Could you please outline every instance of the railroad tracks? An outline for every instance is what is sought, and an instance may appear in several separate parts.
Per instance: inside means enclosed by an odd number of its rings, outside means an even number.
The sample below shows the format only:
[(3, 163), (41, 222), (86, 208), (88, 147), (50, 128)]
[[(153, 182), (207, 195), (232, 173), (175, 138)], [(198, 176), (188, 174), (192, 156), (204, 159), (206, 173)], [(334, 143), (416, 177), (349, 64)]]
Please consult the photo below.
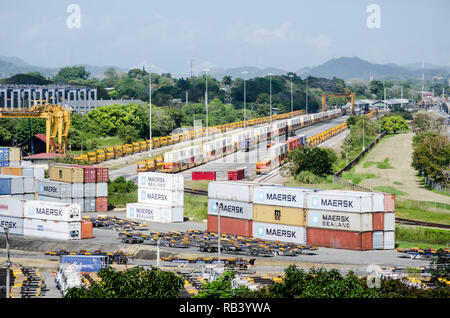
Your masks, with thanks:
[(412, 225), (429, 227), (442, 228), (450, 229), (450, 225), (446, 224), (442, 224), (429, 222), (413, 220), (401, 218), (396, 217), (396, 223), (408, 225)]

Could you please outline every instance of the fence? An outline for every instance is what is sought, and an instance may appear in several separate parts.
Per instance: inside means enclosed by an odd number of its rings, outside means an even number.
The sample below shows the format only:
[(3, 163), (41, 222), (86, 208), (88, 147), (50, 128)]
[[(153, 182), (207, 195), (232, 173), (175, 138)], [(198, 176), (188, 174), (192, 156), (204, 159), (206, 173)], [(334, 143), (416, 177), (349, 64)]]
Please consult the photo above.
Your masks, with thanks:
[(447, 187), (442, 185), (439, 183), (434, 181), (426, 176), (424, 176), (424, 181), (426, 185), (430, 188), (438, 191), (443, 192), (450, 194), (450, 188)]
[(333, 178), (333, 183), (338, 184), (343, 186), (347, 189), (359, 191), (372, 192), (377, 192), (373, 190), (373, 189), (361, 186), (358, 185), (348, 181), (336, 175), (334, 175)]

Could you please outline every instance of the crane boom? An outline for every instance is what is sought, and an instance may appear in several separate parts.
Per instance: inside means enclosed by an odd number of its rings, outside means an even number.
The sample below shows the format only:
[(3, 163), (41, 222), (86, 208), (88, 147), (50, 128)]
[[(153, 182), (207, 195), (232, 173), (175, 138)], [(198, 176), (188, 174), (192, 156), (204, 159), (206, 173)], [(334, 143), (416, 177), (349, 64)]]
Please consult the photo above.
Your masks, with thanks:
[(327, 107), (326, 100), (327, 97), (343, 97), (350, 98), (351, 106), (351, 114), (355, 116), (354, 112), (355, 94), (347, 89), (345, 88), (346, 93), (326, 93), (322, 94), (322, 112), (323, 112), (327, 111)]

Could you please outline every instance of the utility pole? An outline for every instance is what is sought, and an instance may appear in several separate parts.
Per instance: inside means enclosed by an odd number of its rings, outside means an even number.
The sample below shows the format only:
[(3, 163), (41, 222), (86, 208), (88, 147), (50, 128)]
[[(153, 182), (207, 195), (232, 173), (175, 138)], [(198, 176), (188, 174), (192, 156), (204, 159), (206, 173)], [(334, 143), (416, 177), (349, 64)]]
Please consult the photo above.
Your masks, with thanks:
[(293, 86), (292, 81), (293, 75), (291, 75), (293, 74), (289, 75), (290, 79), (290, 83), (291, 95), (291, 116), (293, 119), (293, 88), (292, 84)]
[(150, 68), (149, 73), (149, 156), (151, 159), (152, 155), (152, 86), (151, 69), (151, 65), (150, 63), (149, 70)]

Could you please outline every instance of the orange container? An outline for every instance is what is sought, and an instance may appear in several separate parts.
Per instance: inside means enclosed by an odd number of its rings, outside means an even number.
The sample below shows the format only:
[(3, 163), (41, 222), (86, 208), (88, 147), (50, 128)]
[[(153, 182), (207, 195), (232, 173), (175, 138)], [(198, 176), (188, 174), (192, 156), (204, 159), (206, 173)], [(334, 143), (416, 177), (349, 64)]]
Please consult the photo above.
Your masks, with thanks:
[(91, 221), (86, 220), (82, 220), (81, 223), (81, 239), (86, 239), (93, 238), (93, 225)]
[(384, 214), (386, 214), (382, 212), (378, 212), (376, 213), (372, 213), (372, 230), (375, 231), (384, 231)]
[(23, 172), (21, 167), (2, 167), (1, 170), (1, 174), (9, 175), (22, 176)]
[(387, 212), (394, 212), (395, 210), (395, 194), (385, 193), (384, 194), (384, 211)]
[(96, 211), (99, 212), (107, 212), (108, 210), (108, 206), (107, 197), (96, 197)]
[[(252, 221), (250, 220), (227, 217), (220, 216), (220, 227), (221, 233), (231, 234), (249, 237), (252, 237)], [(213, 232), (218, 232), (218, 215), (208, 215), (207, 222), (207, 230)]]
[(344, 249), (364, 251), (373, 249), (372, 232), (357, 232), (323, 229), (311, 228), (307, 228), (307, 244), (311, 246), (324, 247), (340, 249)]

